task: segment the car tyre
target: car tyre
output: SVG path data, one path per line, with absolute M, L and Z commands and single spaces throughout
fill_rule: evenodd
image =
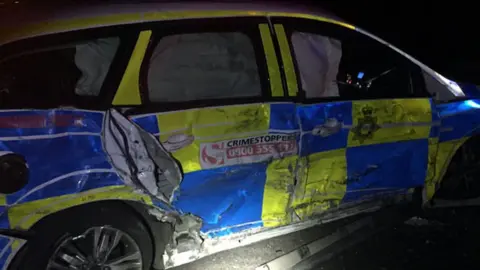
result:
M 151 269 L 154 253 L 154 247 L 150 231 L 140 216 L 129 206 L 123 202 L 106 201 L 77 206 L 54 214 L 39 221 L 31 229 L 35 236 L 24 246 L 17 257 L 12 263 L 13 269 L 43 269 L 52 270 L 59 265 L 74 265 L 79 269 L 96 269 L 109 270 L 112 264 L 123 258 L 130 256 L 125 262 L 137 267 L 132 269 L 144 270 Z M 79 259 L 74 255 L 80 255 Z

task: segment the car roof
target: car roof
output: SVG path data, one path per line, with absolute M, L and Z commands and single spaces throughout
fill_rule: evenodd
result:
M 155 21 L 194 18 L 229 17 L 242 16 L 278 16 L 301 17 L 333 22 L 352 28 L 355 28 L 334 15 L 318 8 L 295 4 L 289 4 L 270 2 L 265 3 L 257 2 L 206 2 L 190 1 L 172 2 L 168 1 L 142 2 L 131 4 L 126 3 L 102 4 L 86 1 L 74 5 L 70 3 L 66 4 L 24 4 L 20 3 L 15 6 L 5 7 L 0 10 L 0 45 L 25 38 L 43 35 L 97 27 Z

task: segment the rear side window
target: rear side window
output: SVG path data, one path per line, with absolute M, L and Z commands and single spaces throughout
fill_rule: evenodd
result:
M 422 83 L 420 69 L 394 50 L 383 44 L 361 33 L 332 24 L 299 20 L 293 21 L 286 19 L 285 23 L 291 44 L 298 71 L 300 87 L 304 91 L 307 98 L 339 98 L 344 99 L 385 98 L 401 98 L 421 96 L 426 96 Z
M 98 101 L 105 80 L 120 43 L 120 37 L 107 37 L 72 43 L 60 44 L 42 48 L 33 48 L 29 50 L 9 55 L 0 60 L 0 107 L 5 108 L 25 108 L 71 106 L 75 106 L 80 98 L 86 98 L 92 102 Z
M 246 34 L 242 32 L 204 32 L 200 33 L 190 33 L 169 35 L 163 36 L 159 39 L 152 52 L 148 63 L 147 88 L 148 97 L 151 102 L 174 102 L 251 97 L 257 97 L 262 95 L 262 86 L 260 80 L 259 69 L 252 39 Z

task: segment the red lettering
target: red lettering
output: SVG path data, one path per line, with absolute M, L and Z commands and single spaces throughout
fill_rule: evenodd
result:
M 46 117 L 41 115 L 35 115 L 31 116 L 6 116 L 0 117 L 0 128 L 42 128 L 46 126 Z
M 0 116 L 0 128 L 36 128 L 57 127 L 67 127 L 75 125 L 83 120 L 83 117 L 79 116 L 67 115 L 55 115 L 48 118 L 42 115 L 30 115 L 26 116 Z

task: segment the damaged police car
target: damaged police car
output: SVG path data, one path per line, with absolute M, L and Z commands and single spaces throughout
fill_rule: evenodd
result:
M 480 104 L 475 86 L 463 86 L 447 79 L 395 47 L 363 30 L 325 13 L 275 5 L 235 4 L 160 4 L 92 6 L 32 15 L 20 23 L 1 23 L 0 33 L 0 265 L 5 269 L 161 269 L 184 264 L 207 255 L 309 227 L 319 223 L 378 209 L 387 204 L 407 202 L 418 196 L 426 207 L 437 199 L 462 200 L 479 196 L 479 188 L 473 177 L 478 159 Z

